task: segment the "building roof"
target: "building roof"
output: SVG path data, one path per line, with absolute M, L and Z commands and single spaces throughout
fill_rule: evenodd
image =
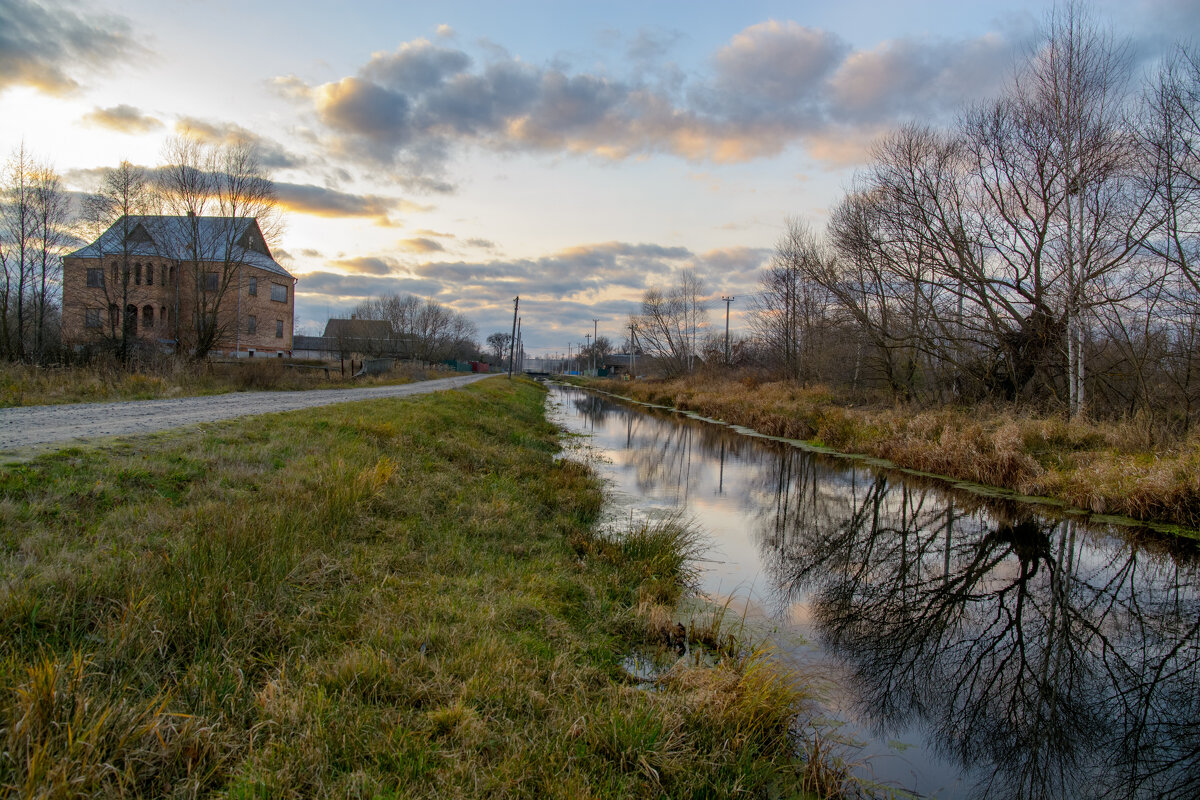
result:
M 297 334 L 293 336 L 293 350 L 316 350 L 318 351 L 327 350 L 333 351 L 336 342 L 321 336 L 310 336 Z
M 94 242 L 69 254 L 72 258 L 98 258 L 127 253 L 131 256 L 156 257 L 180 261 L 190 261 L 197 257 L 192 252 L 198 242 L 201 261 L 227 261 L 246 264 L 289 278 L 294 277 L 274 260 L 264 240 L 256 219 L 252 217 L 195 217 L 194 237 L 192 218 L 187 216 L 131 215 L 119 219 Z
M 342 319 L 332 318 L 328 320 L 324 334 L 324 338 L 341 339 L 388 339 L 393 338 L 393 331 L 389 322 L 385 320 L 352 319 Z

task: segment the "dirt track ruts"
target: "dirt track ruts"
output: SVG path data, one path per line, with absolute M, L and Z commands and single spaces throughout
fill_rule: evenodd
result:
M 50 446 L 76 444 L 95 438 L 144 434 L 206 422 L 355 401 L 415 395 L 457 388 L 490 376 L 484 373 L 391 386 L 276 392 L 237 392 L 219 395 L 151 400 L 20 407 L 0 409 L 0 453 L 33 448 L 42 451 Z

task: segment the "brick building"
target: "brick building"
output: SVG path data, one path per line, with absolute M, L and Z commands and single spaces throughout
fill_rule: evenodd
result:
M 62 336 L 64 345 L 76 347 L 118 343 L 176 351 L 246 356 L 291 354 L 293 339 L 295 278 L 274 260 L 255 218 L 132 215 L 122 217 L 91 244 L 64 257 L 62 293 Z

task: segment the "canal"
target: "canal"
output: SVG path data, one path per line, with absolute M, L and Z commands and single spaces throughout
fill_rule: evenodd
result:
M 695 522 L 709 538 L 699 588 L 711 602 L 724 603 L 804 681 L 820 688 L 813 724 L 837 744 L 859 779 L 882 795 L 948 798 L 1200 798 L 1200 582 L 1198 550 L 1193 542 L 961 490 L 948 484 L 823 454 L 674 413 L 630 405 L 572 387 L 551 385 L 551 418 L 583 441 L 582 451 L 608 484 L 608 525 L 675 513 Z

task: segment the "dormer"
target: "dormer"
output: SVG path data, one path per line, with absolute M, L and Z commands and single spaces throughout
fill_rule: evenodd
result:
M 128 244 L 153 243 L 153 239 L 142 224 L 138 223 L 125 237 L 125 242 Z
M 242 247 L 248 250 L 262 254 L 270 257 L 270 252 L 256 223 L 252 222 L 248 227 L 238 243 Z

